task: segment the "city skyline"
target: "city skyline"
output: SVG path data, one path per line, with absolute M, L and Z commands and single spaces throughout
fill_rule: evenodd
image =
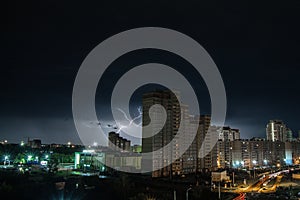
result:
M 272 119 L 266 124 L 265 129 L 265 134 L 266 135 L 257 137 L 258 136 L 252 136 L 247 138 L 243 137 L 241 137 L 240 129 L 237 127 L 232 127 L 225 124 L 224 126 L 217 126 L 213 124 L 210 124 L 211 127 L 214 127 L 219 130 L 223 130 L 219 134 L 219 140 L 224 140 L 224 134 L 230 130 L 232 133 L 231 137 L 235 138 L 237 133 L 237 138 L 243 140 L 258 139 L 262 139 L 268 141 L 283 141 L 281 142 L 288 141 L 294 141 L 298 139 L 300 139 L 300 129 L 296 132 L 291 132 L 291 129 L 287 126 L 286 125 L 284 121 L 277 119 Z M 142 141 L 138 142 L 135 141 L 140 140 L 142 140 L 139 138 L 131 140 L 133 138 L 132 137 L 125 134 L 116 130 L 116 128 L 112 125 L 108 124 L 109 128 L 106 127 L 107 132 L 105 132 L 109 138 L 109 134 L 114 133 L 118 135 L 122 138 L 123 137 L 130 142 L 133 142 L 131 146 L 138 145 L 142 145 Z M 36 140 L 40 140 L 44 141 L 43 138 L 37 137 L 21 137 L 24 139 L 15 140 L 17 141 L 9 140 L 7 139 L 9 138 L 0 138 L 0 142 L 4 143 L 21 144 L 25 144 L 26 141 L 30 141 L 30 139 Z M 278 134 L 281 134 L 280 138 L 275 138 L 271 136 L 269 125 L 272 123 L 278 123 L 278 122 L 283 124 L 284 129 L 283 130 L 279 127 Z M 41 144 L 68 144 L 81 145 L 81 143 L 77 143 L 73 141 L 69 140 L 58 143 L 53 141 L 48 142 L 44 142 Z M 191 123 L 193 123 L 193 118 L 197 119 L 197 116 L 191 115 L 190 114 Z M 98 146 L 99 144 L 97 142 L 93 142 L 88 146 Z M 210 115 L 200 115 L 202 116 L 206 116 L 210 117 Z M 103 146 L 109 146 L 109 142 L 108 144 Z M 273 127 L 273 131 L 274 133 L 274 128 Z M 278 131 L 276 130 L 275 130 L 276 133 Z M 236 140 L 234 139 L 229 139 L 232 140 Z M 281 133 L 282 130 L 283 133 Z M 186 106 L 188 105 L 183 105 Z

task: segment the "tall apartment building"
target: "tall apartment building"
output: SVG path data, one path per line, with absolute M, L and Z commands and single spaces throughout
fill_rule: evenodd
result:
M 287 141 L 288 142 L 292 142 L 293 140 L 293 134 L 291 129 L 289 128 L 286 129 L 286 134 L 285 143 Z
M 204 145 L 204 158 L 200 157 L 200 161 L 201 165 L 203 162 L 204 166 L 200 165 L 200 169 L 202 168 L 212 170 L 216 170 L 218 167 L 218 159 L 217 144 L 213 142 L 213 137 L 218 137 L 220 129 L 219 127 L 215 126 L 210 126 L 208 130 L 206 132 L 202 133 L 201 132 L 201 136 L 203 133 L 207 139 L 207 140 L 202 142 L 203 147 Z M 200 156 L 203 153 L 203 152 L 200 152 Z
M 209 115 L 201 115 L 199 116 L 194 116 L 190 118 L 190 124 L 195 124 L 195 126 L 198 122 L 198 127 L 196 136 L 192 146 L 196 148 L 196 171 L 199 172 L 205 170 L 212 170 L 217 168 L 218 167 L 217 160 L 217 145 L 213 142 L 213 138 L 211 137 L 218 137 L 219 133 L 219 127 L 213 126 L 211 126 L 211 116 Z M 205 137 L 207 137 L 206 141 L 204 143 Z
M 291 132 L 287 127 L 282 120 L 270 120 L 266 127 L 266 134 L 267 140 L 272 141 L 278 141 L 285 142 L 292 139 L 292 134 Z
M 230 167 L 237 168 L 253 168 L 257 166 L 272 165 L 282 165 L 286 163 L 286 154 L 285 143 L 280 141 L 266 141 L 263 139 L 258 138 L 254 138 L 250 140 L 246 139 L 247 140 L 237 140 L 230 142 L 230 153 L 232 158 Z
M 218 127 L 210 126 L 211 119 L 210 115 L 193 116 L 189 114 L 189 109 L 187 105 L 181 103 L 181 109 L 179 104 L 180 98 L 178 93 L 175 95 L 168 91 L 155 91 L 143 95 L 143 126 L 148 125 L 150 121 L 150 117 L 148 113 L 151 106 L 155 104 L 159 104 L 163 106 L 167 113 L 167 120 L 162 130 L 161 130 L 155 135 L 149 138 L 143 138 L 142 143 L 142 153 L 155 151 L 155 152 L 151 158 L 143 158 L 143 167 L 152 166 L 152 169 L 163 168 L 152 172 L 152 177 L 169 176 L 179 174 L 186 174 L 193 173 L 207 169 L 211 170 L 217 168 L 217 151 L 214 143 L 210 142 L 213 138 L 207 137 L 205 144 L 204 142 L 205 136 L 217 136 L 218 138 Z M 163 124 L 160 120 L 156 121 L 155 115 L 160 113 L 152 113 L 152 130 L 146 129 L 143 128 L 143 135 L 147 135 L 146 131 L 154 131 Z M 182 125 L 181 129 L 184 133 L 184 138 L 178 138 L 177 134 L 180 124 Z M 187 149 L 181 157 L 179 153 L 181 148 Z M 170 148 L 164 148 L 168 143 L 172 144 Z M 166 167 L 162 168 L 163 165 L 167 165 Z M 182 118 L 183 122 L 179 122 Z M 161 151 L 157 151 L 155 150 L 161 149 Z M 193 139 L 191 144 L 191 138 Z M 202 152 L 200 150 L 202 146 Z
M 184 148 L 188 148 L 187 149 L 182 156 L 182 173 L 184 174 L 195 173 L 197 168 L 197 144 L 195 138 L 196 140 L 197 134 L 196 136 L 197 130 L 197 124 L 193 123 L 192 124 L 193 116 L 189 115 L 189 110 L 187 105 L 182 105 L 181 111 L 183 115 L 183 118 L 184 122 L 182 123 L 183 127 L 184 135 L 185 136 L 183 139 L 184 144 Z M 194 139 L 193 141 L 192 139 L 193 137 Z M 191 141 L 191 139 L 192 140 L 192 144 Z
M 233 129 L 229 127 L 220 127 L 219 130 L 219 140 L 217 144 L 218 162 L 218 168 L 227 168 L 231 166 L 232 162 L 231 144 L 230 142 L 241 139 L 240 138 L 240 133 L 239 129 Z
M 259 138 L 253 138 L 249 140 L 250 156 L 249 168 L 252 168 L 256 166 L 261 166 L 270 164 L 270 162 L 268 162 L 268 155 L 269 157 L 267 150 L 268 152 L 268 145 L 265 145 L 266 143 L 265 139 Z
M 205 149 L 207 148 L 203 147 L 201 152 L 201 148 L 203 144 L 204 146 L 204 139 L 209 129 L 211 121 L 211 117 L 208 115 L 202 115 L 200 116 L 194 117 L 196 118 L 195 120 L 199 123 L 196 137 L 197 159 L 197 171 L 201 171 L 202 169 L 207 168 L 211 166 L 211 162 L 210 159 L 211 155 L 206 155 Z
M 240 133 L 239 129 L 233 129 L 229 127 L 223 127 L 222 130 L 219 135 L 219 140 L 226 141 L 232 141 L 240 139 Z
M 267 150 L 266 154 L 265 152 L 266 158 L 270 164 L 274 165 L 278 165 L 278 164 L 282 165 L 285 164 L 285 143 L 280 141 L 273 142 L 267 141 L 266 140 L 267 146 L 266 148 Z M 269 156 L 267 153 L 269 150 Z
M 180 148 L 179 139 L 177 135 L 176 135 L 179 129 L 180 124 L 181 114 L 185 115 L 188 111 L 187 112 L 187 107 L 181 111 L 179 103 L 180 99 L 177 99 L 176 95 L 170 91 L 155 91 L 144 94 L 142 102 L 143 106 L 143 128 L 142 153 L 153 152 L 152 158 L 143 156 L 142 161 L 143 168 L 148 171 L 152 171 L 152 177 L 168 176 L 172 176 L 174 174 L 180 174 L 182 171 L 182 159 L 179 153 Z M 166 122 L 161 130 L 157 127 L 162 127 L 163 123 L 158 116 L 162 113 L 160 110 L 154 110 L 150 120 L 149 111 L 151 106 L 156 105 L 154 104 L 159 104 L 165 108 L 167 116 Z M 151 137 L 144 137 L 145 135 L 149 135 L 154 133 L 158 131 L 158 133 Z M 151 120 L 152 127 L 145 129 L 144 127 L 150 123 Z M 182 118 L 186 119 L 186 115 Z M 169 148 L 167 146 L 170 142 Z M 152 169 L 159 169 L 153 171 Z
M 231 161 L 231 166 L 234 167 L 238 168 L 241 167 L 250 167 L 251 163 L 250 156 L 250 148 L 249 141 L 247 140 L 236 140 L 230 142 L 231 156 L 232 160 Z

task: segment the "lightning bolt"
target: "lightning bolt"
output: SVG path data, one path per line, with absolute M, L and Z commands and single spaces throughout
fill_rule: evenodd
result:
M 121 112 L 124 116 L 127 121 L 128 121 L 128 125 L 126 126 L 127 125 L 123 125 L 119 123 L 118 124 L 118 130 L 115 132 L 119 133 L 123 128 L 127 128 L 129 126 L 133 124 L 133 125 L 139 127 L 137 126 L 141 126 L 142 122 L 140 119 L 140 121 L 137 125 L 135 122 L 135 121 L 142 118 L 142 108 L 140 107 L 137 108 L 139 114 L 131 120 L 129 118 L 126 114 L 121 108 L 117 108 L 117 110 Z

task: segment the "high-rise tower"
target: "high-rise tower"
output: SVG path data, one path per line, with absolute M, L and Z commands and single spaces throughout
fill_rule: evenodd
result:
M 266 134 L 267 140 L 272 141 L 280 141 L 285 142 L 287 139 L 287 128 L 285 124 L 284 124 L 282 120 L 270 120 L 266 127 Z
M 169 91 L 153 91 L 155 92 L 150 92 L 143 95 L 143 126 L 142 153 L 153 152 L 152 158 L 148 157 L 142 157 L 142 163 L 143 167 L 149 170 L 153 169 L 152 175 L 153 177 L 168 176 L 182 172 L 182 164 L 179 152 L 180 145 L 177 142 L 178 140 L 176 135 L 179 129 L 181 116 L 180 103 L 176 96 L 180 96 Z M 164 107 L 166 114 L 167 119 L 164 125 L 159 116 L 161 113 L 161 109 L 153 110 L 152 115 L 150 120 L 149 111 L 154 104 L 158 104 Z M 152 125 L 150 129 L 143 128 L 151 122 Z M 155 132 L 159 132 L 153 136 L 145 138 L 145 136 L 155 133 Z M 172 141 L 171 145 L 167 148 L 166 146 Z M 163 127 L 160 131 L 159 127 Z M 173 164 L 171 160 L 175 160 Z

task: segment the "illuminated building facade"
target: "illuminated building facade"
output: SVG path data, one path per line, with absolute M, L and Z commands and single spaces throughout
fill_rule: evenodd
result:
M 279 166 L 287 164 L 286 155 L 287 150 L 284 142 L 276 141 L 275 142 L 271 141 L 266 141 L 263 139 L 254 138 L 250 140 L 246 139 L 242 140 L 237 140 L 230 142 L 231 147 L 230 148 L 230 153 L 232 154 L 231 167 L 236 168 L 247 168 L 251 169 L 255 167 L 262 166 Z
M 137 154 L 128 152 L 122 152 L 108 151 L 96 150 L 86 149 L 88 150 L 84 150 L 81 152 L 75 152 L 75 161 L 74 165 L 75 169 L 80 169 L 84 171 L 84 172 L 93 171 L 108 172 L 111 170 L 121 170 L 129 172 L 140 172 L 141 168 L 141 156 Z

